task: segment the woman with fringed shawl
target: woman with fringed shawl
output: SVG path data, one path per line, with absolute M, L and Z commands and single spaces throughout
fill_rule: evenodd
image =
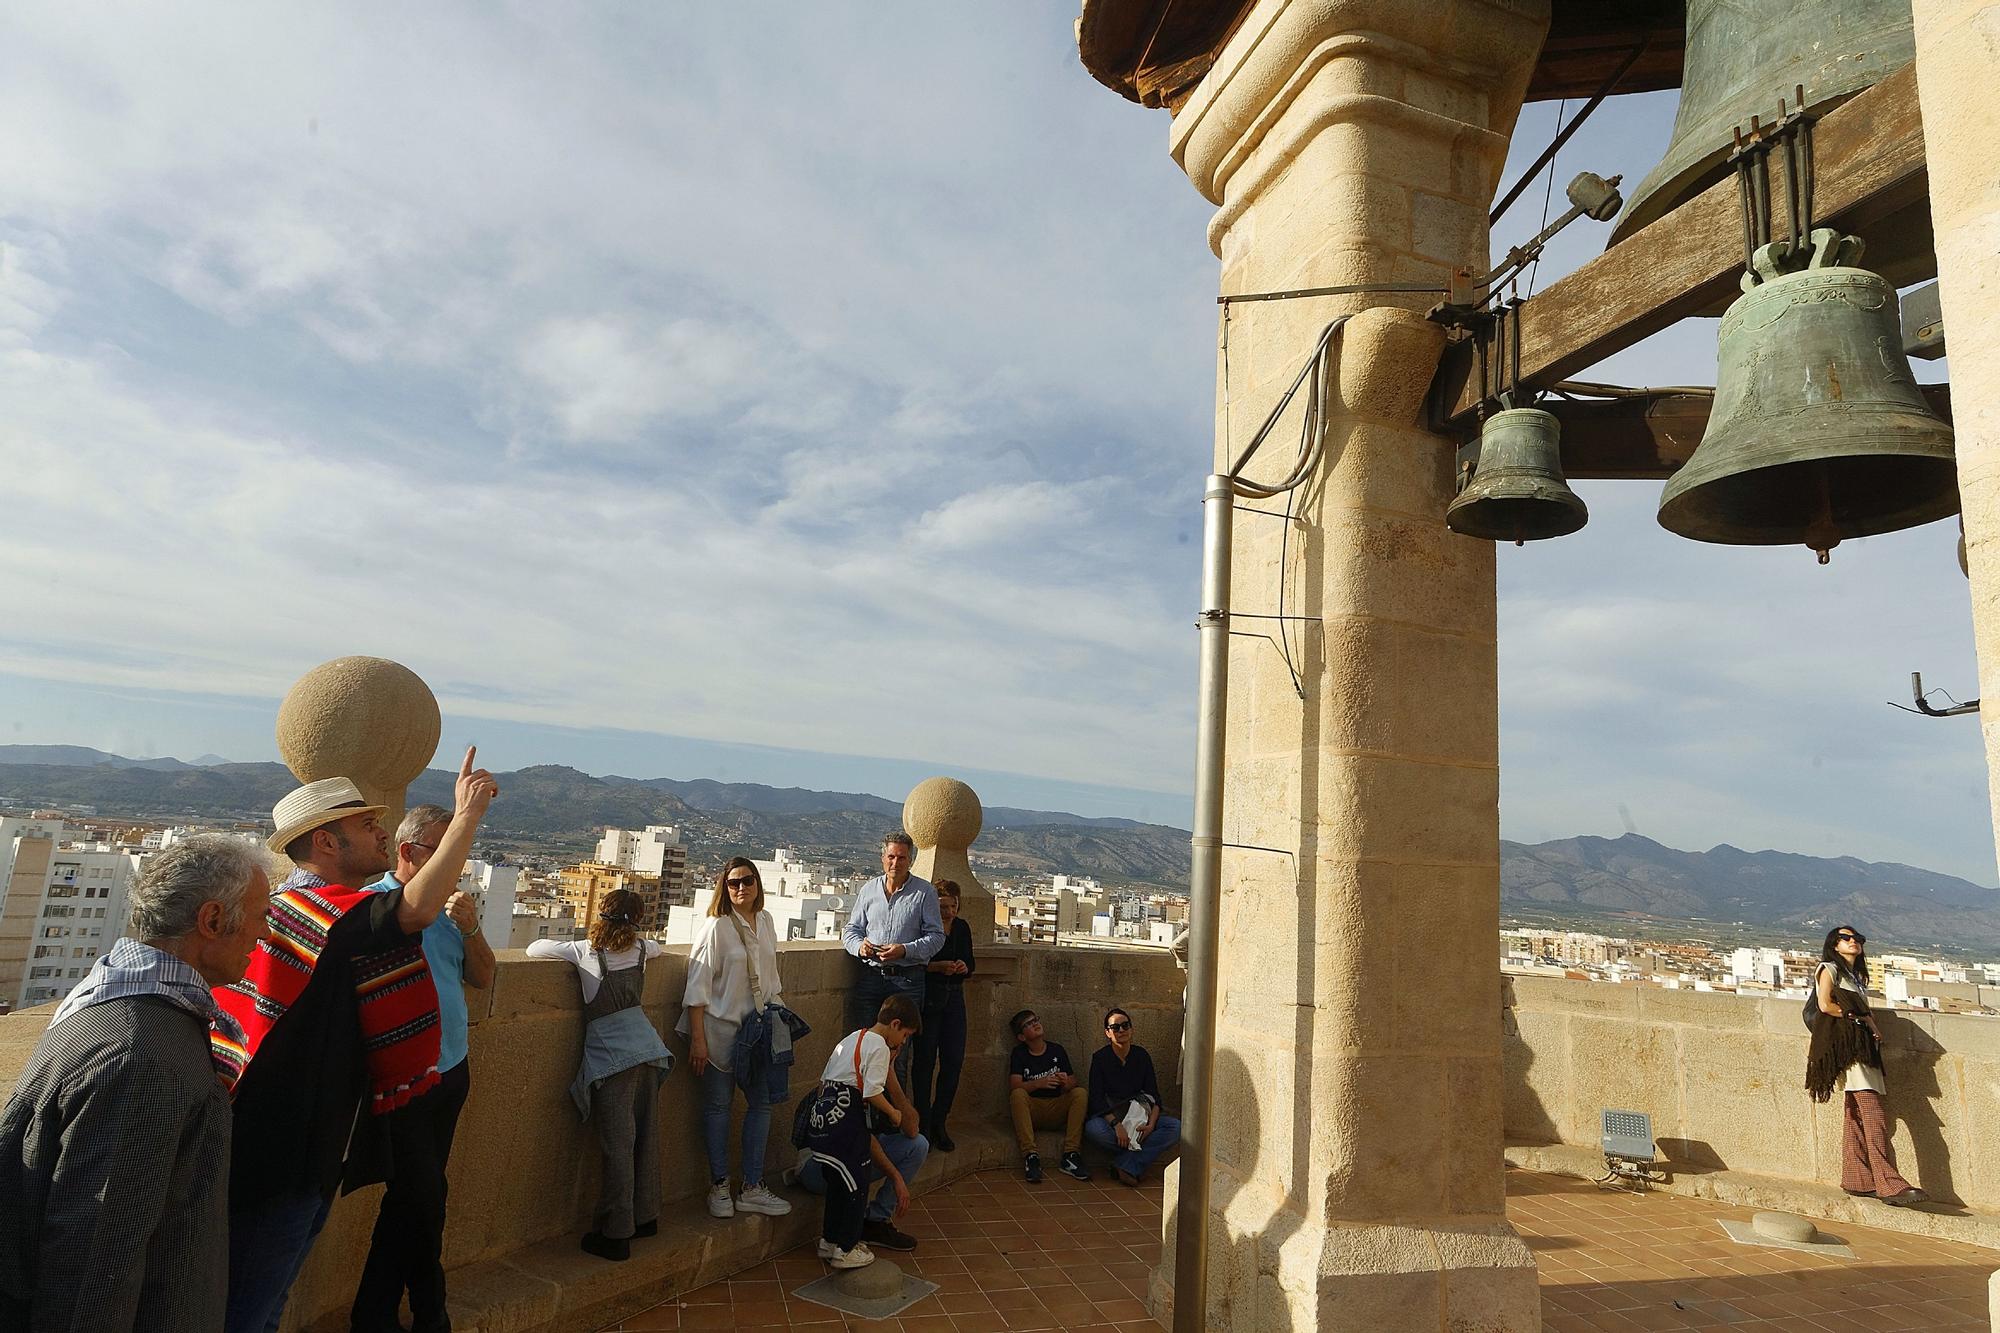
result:
M 1824 1102 L 1841 1092 L 1844 1115 L 1842 1188 L 1851 1195 L 1876 1198 L 1895 1207 L 1927 1201 L 1928 1196 L 1898 1173 L 1888 1131 L 1880 1032 L 1867 1000 L 1868 965 L 1865 955 L 1865 936 L 1851 926 L 1838 926 L 1827 934 L 1814 984 L 1818 1011 L 1813 1018 L 1805 1086 L 1815 1101 Z

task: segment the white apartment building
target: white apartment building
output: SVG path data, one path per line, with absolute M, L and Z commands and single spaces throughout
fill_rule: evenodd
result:
M 1778 949 L 1766 947 L 1755 948 L 1739 947 L 1733 951 L 1731 962 L 1731 977 L 1738 982 L 1753 981 L 1780 987 L 1784 982 L 1784 952 Z
M 798 898 L 811 896 L 815 888 L 815 876 L 812 869 L 795 858 L 789 848 L 776 848 L 771 860 L 752 860 L 767 894 Z
M 779 941 L 839 939 L 852 909 L 853 894 L 817 892 L 797 896 L 772 893 L 767 880 L 764 909 L 772 915 L 775 934 Z M 708 914 L 716 892 L 713 886 L 694 890 L 689 905 L 671 907 L 662 937 L 665 943 L 692 944 L 701 922 Z
M 511 912 L 505 936 L 495 935 L 494 940 L 506 939 L 505 947 L 519 949 L 538 939 L 549 939 L 561 942 L 585 937 L 585 929 L 577 926 L 571 913 L 567 909 L 555 914 L 536 912 Z M 482 930 L 486 918 L 482 913 Z
M 593 858 L 595 862 L 659 879 L 661 886 L 661 905 L 666 906 L 688 903 L 687 852 L 677 826 L 653 825 L 641 830 L 605 829 Z
M 141 855 L 105 844 L 69 844 L 69 828 L 61 820 L 0 818 L 0 981 L 0 1005 L 26 1007 L 50 1003 L 66 995 L 125 929 L 128 911 L 127 895 Z
M 469 859 L 461 875 L 458 888 L 480 898 L 479 917 L 482 931 L 490 941 L 511 940 L 520 875 L 519 867 Z M 501 947 L 522 947 L 509 944 Z

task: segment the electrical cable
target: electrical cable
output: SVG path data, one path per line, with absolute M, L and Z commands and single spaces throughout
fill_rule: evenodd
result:
M 1544 201 L 1538 230 L 1546 228 L 1551 204 L 1556 161 L 1556 155 L 1552 154 L 1548 162 Z M 1542 253 L 1538 251 L 1529 274 L 1528 293 L 1532 298 Z M 1556 119 L 1559 126 L 1567 106 L 1567 98 L 1560 102 Z
M 1325 326 L 1305 364 L 1226 473 L 1234 494 L 1255 500 L 1286 496 L 1278 575 L 1276 641 L 1296 695 L 1303 701 L 1306 695 L 1300 661 L 1305 651 L 1302 644 L 1295 655 L 1290 639 L 1289 618 L 1285 615 L 1289 560 L 1298 489 L 1313 477 L 1325 455 L 1326 437 L 1325 400 L 1333 382 L 1337 337 L 1351 315 L 1340 315 Z M 1271 434 L 1303 387 L 1308 394 L 1302 408 L 1297 455 L 1288 473 L 1277 482 L 1261 482 L 1242 477 L 1241 472 Z M 1221 336 L 1223 439 L 1230 437 L 1229 308 L 1223 305 Z

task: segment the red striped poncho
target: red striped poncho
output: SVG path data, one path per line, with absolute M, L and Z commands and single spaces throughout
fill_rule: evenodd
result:
M 306 988 L 336 922 L 374 895 L 333 884 L 315 888 L 295 887 L 272 893 L 270 904 L 271 935 L 260 942 L 241 981 L 213 992 L 219 1005 L 242 1025 L 243 1041 L 211 1029 L 212 1053 L 224 1082 L 232 1093 L 264 1042 Z M 409 944 L 355 957 L 352 968 L 369 1081 L 369 1109 L 382 1115 L 410 1102 L 437 1084 L 440 1043 L 437 993 L 418 940 Z

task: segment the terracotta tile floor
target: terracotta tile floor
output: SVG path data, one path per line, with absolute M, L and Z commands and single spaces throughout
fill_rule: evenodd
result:
M 2000 1264 L 2000 1251 L 1833 1222 L 1822 1228 L 1857 1251 L 1854 1259 L 1823 1257 L 1805 1252 L 1734 1244 L 1717 1224 L 1721 1218 L 1749 1219 L 1754 1210 L 1659 1193 L 1636 1195 L 1600 1191 L 1588 1182 L 1521 1171 L 1508 1171 L 1508 1217 L 1537 1255 L 1545 1330 L 1551 1333 L 1653 1329 L 1725 1330 L 1729 1333 L 1787 1333 L 1976 1330 L 1987 1330 L 1987 1278 Z
M 845 1328 L 916 1333 L 994 1333 L 1000 1330 L 1090 1330 L 1094 1333 L 1159 1333 L 1144 1304 L 1147 1276 L 1159 1257 L 1163 1186 L 1156 1177 L 1135 1190 L 1102 1173 L 1091 1183 L 1072 1181 L 1050 1167 L 1044 1183 L 1030 1187 L 1015 1171 L 980 1172 L 917 1198 L 901 1227 L 921 1242 L 916 1252 L 887 1256 L 940 1288 L 892 1320 L 865 1321 L 790 1296 L 790 1292 L 827 1272 L 810 1245 L 611 1326 L 620 1330 L 807 1328 L 829 1333 Z M 798 1206 L 817 1208 L 818 1200 L 798 1194 Z
M 1735 1245 L 1716 1224 L 1722 1218 L 1748 1218 L 1753 1211 L 1661 1193 L 1615 1194 L 1574 1179 L 1509 1170 L 1508 1217 L 1537 1255 L 1546 1333 L 1612 1333 L 1656 1329 L 1725 1330 L 1729 1333 L 1786 1333 L 1986 1330 L 1986 1279 L 2000 1264 L 2000 1252 L 1858 1226 L 1827 1226 L 1858 1253 L 1851 1261 L 1787 1250 Z M 891 1256 L 941 1287 L 893 1321 L 857 1321 L 788 1294 L 825 1271 L 808 1246 L 611 1326 L 615 1330 L 814 1328 L 986 1333 L 991 1330 L 1092 1330 L 1097 1333 L 1157 1333 L 1143 1306 L 1147 1273 L 1158 1260 L 1162 1186 L 1155 1180 L 1136 1192 L 1102 1180 L 1083 1185 L 1054 1174 L 1041 1186 L 1028 1186 L 1013 1173 L 990 1170 L 918 1199 L 903 1227 L 924 1242 L 915 1254 Z

